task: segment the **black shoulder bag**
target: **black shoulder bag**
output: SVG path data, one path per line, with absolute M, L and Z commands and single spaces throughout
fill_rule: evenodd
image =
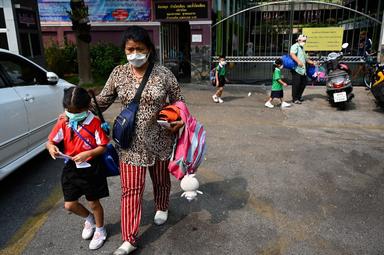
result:
M 147 82 L 154 65 L 153 63 L 150 63 L 146 71 L 139 87 L 133 99 L 126 108 L 121 111 L 119 115 L 115 118 L 114 122 L 113 127 L 112 137 L 116 144 L 120 145 L 120 148 L 125 149 L 129 148 L 130 144 L 131 144 L 134 132 L 136 114 L 138 110 L 141 95 Z

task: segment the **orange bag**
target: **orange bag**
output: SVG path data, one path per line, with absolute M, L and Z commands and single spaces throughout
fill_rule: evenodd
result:
M 180 112 L 179 108 L 174 105 L 169 105 L 165 107 L 159 112 L 159 116 L 158 118 L 159 120 L 163 120 L 169 122 L 180 120 Z

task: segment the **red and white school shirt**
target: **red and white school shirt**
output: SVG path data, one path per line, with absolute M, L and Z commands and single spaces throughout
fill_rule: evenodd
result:
M 55 125 L 52 130 L 47 139 L 55 144 L 59 144 L 62 140 L 64 143 L 64 154 L 71 156 L 74 156 L 82 152 L 93 149 L 92 147 L 86 143 L 74 132 L 71 139 L 71 128 L 66 118 L 60 118 Z M 89 111 L 88 115 L 81 125 L 83 126 L 78 125 L 77 131 L 80 133 L 82 137 L 95 147 L 100 146 L 106 146 L 109 141 L 108 137 L 101 127 L 101 123 L 100 119 L 96 117 L 93 113 Z M 94 136 L 94 137 L 88 132 L 84 128 L 88 129 Z

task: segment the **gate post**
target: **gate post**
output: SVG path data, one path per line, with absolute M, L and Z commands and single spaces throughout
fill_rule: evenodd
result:
M 384 14 L 383 16 L 381 25 L 380 40 L 379 38 L 378 49 L 378 53 L 377 58 L 380 63 L 383 63 L 384 61 Z
M 289 1 L 290 11 L 290 30 L 289 35 L 288 52 L 289 55 L 290 51 L 290 47 L 292 46 L 293 38 L 293 22 L 294 16 L 293 18 L 294 12 L 294 3 L 293 1 Z

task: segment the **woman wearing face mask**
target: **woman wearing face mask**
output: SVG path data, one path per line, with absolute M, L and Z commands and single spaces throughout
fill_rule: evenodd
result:
M 113 253 L 117 255 L 128 254 L 136 249 L 136 238 L 139 230 L 142 208 L 142 198 L 144 190 L 146 170 L 149 171 L 153 186 L 156 212 L 154 218 L 154 223 L 160 225 L 166 222 L 168 215 L 169 197 L 171 185 L 168 169 L 168 159 L 171 153 L 174 139 L 174 134 L 184 123 L 178 123 L 167 129 L 160 126 L 157 122 L 159 111 L 166 105 L 183 99 L 179 85 L 175 77 L 170 70 L 165 67 L 155 63 L 141 96 L 139 107 L 136 117 L 135 133 L 129 149 L 119 149 L 121 188 L 122 192 L 121 201 L 121 224 L 123 244 Z M 124 107 L 128 105 L 134 97 L 137 90 L 150 63 L 154 63 L 156 59 L 156 53 L 155 48 L 146 30 L 136 25 L 128 28 L 123 37 L 122 47 L 127 57 L 128 63 L 116 67 L 112 72 L 105 86 L 96 99 L 102 111 L 106 110 L 118 97 Z
M 304 46 L 306 42 L 307 38 L 305 35 L 301 34 L 298 38 L 296 43 L 291 46 L 290 51 L 290 55 L 295 62 L 297 63 L 297 67 L 292 71 L 292 102 L 296 104 L 301 104 L 303 100 L 302 96 L 307 83 L 306 70 L 306 62 L 312 65 L 316 64 L 309 59 L 304 49 Z

